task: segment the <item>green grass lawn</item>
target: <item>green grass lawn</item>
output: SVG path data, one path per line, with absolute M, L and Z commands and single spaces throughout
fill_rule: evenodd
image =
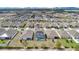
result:
M 7 41 L 8 40 L 0 40 L 0 44 L 5 44 Z
M 77 44 L 74 40 L 70 39 L 72 40 L 62 39 L 57 40 L 62 43 L 61 44 L 65 47 L 70 48 L 74 48 L 78 45 Z

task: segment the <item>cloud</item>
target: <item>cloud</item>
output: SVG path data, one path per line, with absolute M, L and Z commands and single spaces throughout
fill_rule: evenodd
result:
M 78 1 L 79 2 L 78 0 L 0 0 L 0 7 L 78 7 L 79 5 Z

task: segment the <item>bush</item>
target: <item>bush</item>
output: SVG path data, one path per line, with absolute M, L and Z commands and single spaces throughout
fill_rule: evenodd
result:
M 64 48 L 58 48 L 58 50 L 64 50 Z
M 38 47 L 35 47 L 35 49 L 38 49 Z
M 40 47 L 44 49 L 49 49 L 49 47 Z
M 22 49 L 22 47 L 5 47 L 8 49 Z
M 71 43 L 75 43 L 71 40 L 70 41 Z
M 66 40 L 67 43 L 70 43 L 68 42 L 70 41 Z
M 65 48 L 70 48 L 66 46 L 65 46 Z
M 33 47 L 27 47 L 27 49 L 33 49 Z
M 22 49 L 22 47 L 2 47 L 1 45 L 0 49 Z

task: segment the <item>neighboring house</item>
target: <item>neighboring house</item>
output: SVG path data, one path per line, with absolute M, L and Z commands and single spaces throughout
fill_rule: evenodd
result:
M 8 21 L 3 22 L 1 23 L 1 27 L 10 27 L 11 23 Z
M 31 30 L 27 30 L 26 32 L 24 31 L 26 33 L 22 34 L 22 35 L 20 39 L 21 40 L 33 40 L 33 31 Z
M 60 28 L 57 26 L 59 26 L 56 22 L 52 22 L 51 24 L 51 28 Z
M 66 31 L 62 30 L 57 30 L 59 34 L 61 37 L 61 39 L 71 39 L 72 38 Z
M 44 32 L 40 31 L 37 31 L 35 34 L 35 39 L 38 41 L 45 40 L 45 36 Z
M 45 24 L 44 22 L 44 27 L 47 28 L 51 28 L 51 23 L 47 22 Z
M 51 29 L 47 30 L 46 29 L 46 34 L 48 39 L 59 39 L 59 37 L 57 33 L 56 34 L 55 30 L 49 30 Z
M 73 30 L 69 30 L 69 32 L 75 39 L 79 39 L 79 33 L 77 31 Z
M 42 24 L 40 23 L 36 23 L 38 24 L 34 24 L 34 28 L 42 28 Z
M 7 30 L 0 32 L 0 39 L 12 39 L 17 33 L 17 31 L 13 29 L 8 29 L 10 30 Z M 1 30 L 0 29 L 0 31 L 1 31 Z
M 10 30 L 6 31 L 6 33 L 9 37 L 11 39 L 15 37 L 18 32 L 17 30 L 13 29 L 8 29 Z

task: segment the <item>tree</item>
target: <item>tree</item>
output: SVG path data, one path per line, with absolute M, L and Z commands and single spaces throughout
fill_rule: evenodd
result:
M 59 8 L 55 8 L 52 10 L 59 13 L 64 12 L 64 9 Z

